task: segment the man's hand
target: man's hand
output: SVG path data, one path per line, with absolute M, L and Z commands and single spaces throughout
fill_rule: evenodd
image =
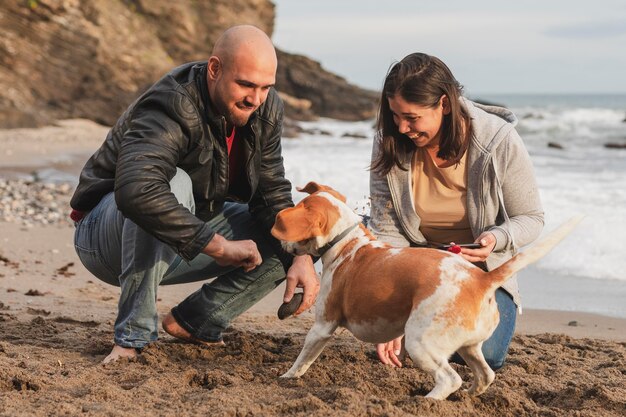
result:
M 293 315 L 295 316 L 309 309 L 314 303 L 320 288 L 319 280 L 313 264 L 312 259 L 309 255 L 303 255 L 299 256 L 295 256 L 292 266 L 290 267 L 286 277 L 286 287 L 283 301 L 286 303 L 290 301 L 294 294 L 296 287 L 300 287 L 304 289 L 303 300 L 300 306 Z
M 481 262 L 486 260 L 493 250 L 496 244 L 496 238 L 494 234 L 490 232 L 484 232 L 476 239 L 475 243 L 480 243 L 482 247 L 478 249 L 461 248 L 461 252 L 460 255 L 470 262 Z
M 262 258 L 258 250 L 255 242 L 251 240 L 229 241 L 220 235 L 216 234 L 202 251 L 213 258 L 219 266 L 233 266 L 242 267 L 246 273 L 251 271 L 262 263 Z

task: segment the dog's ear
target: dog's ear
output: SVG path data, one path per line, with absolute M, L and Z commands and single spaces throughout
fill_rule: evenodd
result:
M 297 187 L 296 189 L 301 192 L 305 192 L 311 194 L 321 191 L 328 192 L 336 198 L 345 203 L 346 203 L 346 199 L 343 195 L 332 188 L 328 186 L 319 184 L 312 181 L 303 187 Z
M 316 192 L 320 191 L 328 187 L 319 184 L 313 181 L 312 181 L 308 183 L 303 187 L 296 187 L 297 191 L 304 192 L 309 193 L 307 194 L 312 194 Z
M 279 240 L 290 242 L 300 242 L 314 237 L 319 234 L 320 229 L 319 220 L 319 213 L 314 212 L 310 212 L 301 206 L 284 209 L 277 214 L 275 223 L 270 233 Z

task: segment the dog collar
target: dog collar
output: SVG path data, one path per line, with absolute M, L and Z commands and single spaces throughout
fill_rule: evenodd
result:
M 320 248 L 318 251 L 320 257 L 322 256 L 330 249 L 341 240 L 347 236 L 353 229 L 357 227 L 360 223 L 355 223 L 333 239 L 333 240 L 328 243 Z

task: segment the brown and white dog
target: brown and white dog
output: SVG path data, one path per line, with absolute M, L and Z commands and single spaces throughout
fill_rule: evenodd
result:
M 320 255 L 323 265 L 320 292 L 316 302 L 315 323 L 306 336 L 304 346 L 295 363 L 282 377 L 298 377 L 304 374 L 321 352 L 337 327 L 345 327 L 363 342 L 378 343 L 387 342 L 404 334 L 405 349 L 417 366 L 432 375 L 436 385 L 426 397 L 444 399 L 461 387 L 462 379 L 447 361 L 457 351 L 473 371 L 474 379 L 469 392 L 474 395 L 482 394 L 494 380 L 495 375 L 485 361 L 481 349 L 482 344 L 494 331 L 500 319 L 494 293 L 499 286 L 520 269 L 541 258 L 572 230 L 581 219 L 570 220 L 533 247 L 519 254 L 495 270 L 486 272 L 459 256 L 442 250 L 423 248 L 394 248 L 378 241 L 361 223 L 361 219 L 345 203 L 345 197 L 329 187 L 311 182 L 299 190 L 310 194 L 294 207 L 282 210 L 278 215 L 271 233 L 281 241 L 285 250 L 294 254 Z

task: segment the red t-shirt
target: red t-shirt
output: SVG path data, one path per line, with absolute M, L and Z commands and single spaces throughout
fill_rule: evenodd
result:
M 235 136 L 236 129 L 233 127 L 231 134 L 226 139 L 228 155 L 229 155 L 229 160 L 230 158 L 231 151 Z
M 242 155 L 243 147 L 241 141 L 236 139 L 236 130 L 233 126 L 232 133 L 226 139 L 227 148 L 229 160 L 229 187 L 228 194 L 237 197 L 241 196 L 245 187 L 245 161 L 243 161 L 243 153 Z

